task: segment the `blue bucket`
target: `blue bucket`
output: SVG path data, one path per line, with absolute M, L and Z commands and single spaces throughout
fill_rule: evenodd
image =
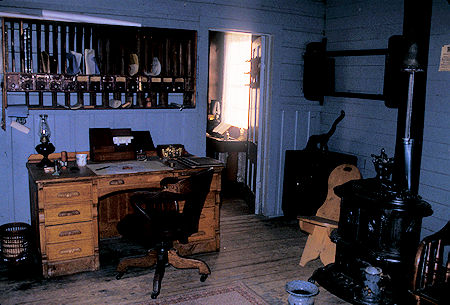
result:
M 297 280 L 295 281 L 291 281 L 286 284 L 286 291 L 289 293 L 288 302 L 289 305 L 314 305 L 314 298 L 319 292 L 318 288 L 315 284 L 305 281 Z

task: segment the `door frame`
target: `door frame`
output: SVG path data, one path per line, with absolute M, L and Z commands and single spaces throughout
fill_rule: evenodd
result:
M 253 36 L 261 36 L 262 40 L 262 47 L 263 55 L 261 59 L 260 92 L 259 128 L 258 135 L 256 180 L 255 203 L 254 214 L 262 214 L 266 203 L 268 184 L 267 176 L 269 163 L 268 156 L 270 142 L 269 135 L 270 119 L 271 89 L 271 80 L 273 39 L 273 35 L 269 34 L 254 32 L 235 30 L 237 29 L 209 28 L 207 32 L 213 31 L 229 33 L 243 33 L 250 34 Z
M 268 154 L 270 142 L 269 141 L 270 112 L 271 94 L 271 77 L 272 55 L 272 49 L 273 39 L 272 35 L 266 34 L 260 34 L 252 33 L 252 35 L 257 35 L 261 36 L 262 42 L 261 40 L 262 49 L 260 77 L 260 99 L 259 122 L 258 138 L 257 157 L 257 167 L 256 171 L 257 175 L 256 181 L 255 204 L 255 214 L 262 214 L 264 210 L 264 206 L 268 203 L 266 201 L 267 195 L 268 181 L 267 177 L 269 160 Z

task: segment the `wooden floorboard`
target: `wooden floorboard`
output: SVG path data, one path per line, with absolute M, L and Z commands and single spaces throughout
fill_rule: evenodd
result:
M 255 215 L 241 213 L 248 210 L 244 201 L 234 198 L 223 200 L 221 208 L 221 248 L 219 252 L 199 254 L 192 256 L 203 260 L 210 266 L 212 273 L 205 282 L 200 282 L 198 273 L 193 270 L 183 270 L 167 267 L 162 285 L 161 296 L 169 296 L 188 292 L 194 289 L 222 286 L 232 282 L 243 282 L 272 305 L 287 304 L 286 282 L 293 280 L 307 280 L 316 268 L 323 266 L 317 259 L 300 268 L 298 264 L 307 236 L 299 230 L 298 225 L 295 220 L 269 219 Z M 101 242 L 107 244 L 112 248 L 110 253 L 103 252 L 100 271 L 88 272 L 49 279 L 32 278 L 19 280 L 12 280 L 7 277 L 7 268 L 0 264 L 0 304 L 147 304 L 150 299 L 151 289 L 154 269 L 132 269 L 120 280 L 115 280 L 116 248 L 123 241 L 117 239 Z M 348 304 L 321 288 L 314 304 Z

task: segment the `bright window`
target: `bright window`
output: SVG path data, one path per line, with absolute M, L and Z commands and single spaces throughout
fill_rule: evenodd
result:
M 225 123 L 241 128 L 248 128 L 248 117 L 250 70 L 251 44 L 251 34 L 231 33 L 226 33 L 225 38 L 224 47 L 225 51 L 224 56 L 224 69 L 223 102 L 223 119 Z

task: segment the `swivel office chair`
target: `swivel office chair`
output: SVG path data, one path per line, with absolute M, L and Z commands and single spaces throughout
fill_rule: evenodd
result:
M 198 231 L 199 220 L 212 180 L 214 169 L 210 168 L 194 174 L 187 178 L 179 180 L 172 177 L 166 178 L 161 181 L 162 191 L 146 191 L 136 192 L 130 199 L 135 210 L 134 214 L 129 214 L 118 223 L 118 232 L 127 239 L 133 240 L 148 248 L 153 247 L 144 257 L 122 259 L 118 266 L 116 279 L 120 279 L 129 267 L 150 267 L 156 264 L 156 268 L 153 283 L 153 291 L 151 296 L 154 300 L 160 293 L 161 285 L 167 263 L 177 268 L 190 269 L 198 269 L 201 276 L 200 281 L 205 281 L 210 272 L 208 265 L 201 260 L 184 258 L 179 256 L 173 246 L 173 242 L 177 240 L 181 243 L 187 243 L 189 236 Z

